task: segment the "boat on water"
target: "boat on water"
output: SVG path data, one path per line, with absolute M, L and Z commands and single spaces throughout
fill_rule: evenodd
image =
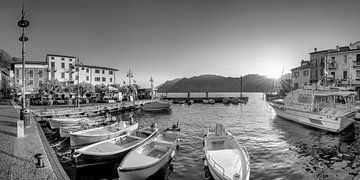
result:
M 209 99 L 208 102 L 209 100 L 209 104 L 215 104 L 215 99 Z
M 126 155 L 121 163 L 118 168 L 118 173 L 121 180 L 145 179 L 154 174 L 172 160 L 175 155 L 179 137 L 180 133 L 180 129 L 174 124 L 173 128 L 169 128 L 163 131 L 158 135 L 151 139 L 146 143 L 131 151 Z
M 241 102 L 240 101 L 238 98 L 234 97 L 232 98 L 230 98 L 230 103 L 233 104 L 237 105 Z
M 195 102 L 192 100 L 188 100 L 187 103 L 189 105 L 193 104 Z
M 207 99 L 203 99 L 203 104 L 209 104 L 209 100 Z
M 222 99 L 222 103 L 225 104 L 230 104 L 230 98 L 225 97 L 225 98 Z
M 117 137 L 121 135 L 127 134 L 132 132 L 136 130 L 138 127 L 138 123 L 134 123 L 126 121 L 120 121 L 122 122 L 118 122 L 111 125 L 95 128 L 70 133 L 70 144 L 72 149 L 87 145 L 101 141 Z
M 75 118 L 69 117 L 64 117 L 52 118 L 48 121 L 51 128 L 52 129 L 57 129 L 61 127 L 69 127 L 83 124 L 88 123 L 97 122 L 101 122 L 106 121 L 106 117 L 102 116 L 98 116 L 96 117 L 79 117 Z
M 337 133 L 341 131 L 353 123 L 357 110 L 354 109 L 356 92 L 346 90 L 345 88 L 327 87 L 321 87 L 317 89 L 313 89 L 310 87 L 306 87 L 303 89 L 298 89 L 289 93 L 285 98 L 272 101 L 270 104 L 278 116 L 290 120 L 313 127 Z
M 170 109 L 170 103 L 166 102 L 158 101 L 152 101 L 154 102 L 150 102 L 146 103 L 141 107 L 143 111 L 153 112 L 162 111 L 169 111 Z
M 228 180 L 232 179 L 237 180 L 248 180 L 250 177 L 250 158 L 248 153 L 246 149 L 237 142 L 234 137 L 229 131 L 224 128 L 222 124 L 216 124 L 215 131 L 211 132 L 210 133 L 210 129 L 205 136 L 204 141 L 204 149 L 205 155 L 204 162 L 206 174 L 207 177 L 210 173 L 214 180 Z
M 109 118 L 107 118 L 102 121 L 96 121 L 84 122 L 80 122 L 80 125 L 71 126 L 65 127 L 59 127 L 59 133 L 60 137 L 67 137 L 69 136 L 71 132 L 76 132 L 88 129 L 95 128 L 101 126 L 107 125 L 107 123 L 113 121 L 113 119 Z
M 146 142 L 151 138 L 157 133 L 158 129 L 155 124 L 152 124 L 151 127 L 148 127 L 137 130 L 129 134 L 124 135 L 110 139 L 99 142 L 83 147 L 79 149 L 75 150 L 74 158 L 78 158 L 80 157 L 85 160 L 90 161 L 102 161 L 100 162 L 106 161 L 117 160 L 122 157 L 123 157 L 131 150 Z

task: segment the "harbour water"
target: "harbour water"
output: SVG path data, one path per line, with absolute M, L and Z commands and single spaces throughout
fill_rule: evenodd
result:
M 202 147 L 203 137 L 206 127 L 220 123 L 224 124 L 235 137 L 239 143 L 246 147 L 250 155 L 251 163 L 251 179 L 360 179 L 357 175 L 360 171 L 360 164 L 359 153 L 360 147 L 359 132 L 360 126 L 356 123 L 339 134 L 330 133 L 285 120 L 275 115 L 274 111 L 263 98 L 263 93 L 243 93 L 249 97 L 249 103 L 236 105 L 213 104 L 172 105 L 172 110 L 168 113 L 147 113 L 139 111 L 125 113 L 117 115 L 119 120 L 127 120 L 131 114 L 138 123 L 141 128 L 153 122 L 157 123 L 161 130 L 178 122 L 181 129 L 181 141 L 179 150 L 172 162 L 174 170 L 165 177 L 172 180 L 182 179 L 193 180 L 204 179 L 204 172 L 202 159 L 204 155 Z M 80 179 L 84 177 L 109 178 L 117 178 L 116 169 L 117 163 L 96 167 L 93 172 L 91 169 L 77 170 L 70 168 L 73 164 L 67 158 L 66 144 L 56 148 L 66 170 L 72 179 Z M 55 145 L 58 140 L 53 139 L 51 143 Z M 159 176 L 165 175 L 160 173 Z

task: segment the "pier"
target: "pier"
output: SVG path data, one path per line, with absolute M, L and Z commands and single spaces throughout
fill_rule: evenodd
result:
M 59 161 L 54 151 L 50 146 L 40 125 L 36 119 L 41 118 L 47 118 L 62 115 L 80 114 L 85 115 L 87 113 L 101 111 L 120 112 L 126 110 L 136 109 L 140 107 L 151 100 L 147 100 L 130 102 L 123 102 L 110 104 L 94 105 L 87 104 L 87 107 L 77 108 L 51 107 L 51 109 L 45 109 L 39 108 L 31 110 L 30 122 L 30 126 L 24 128 L 22 124 L 18 125 L 21 107 L 11 100 L 0 100 L 0 116 L 2 116 L 0 123 L 0 141 L 2 142 L 0 146 L 0 161 L 2 162 L 0 166 L 0 179 L 52 179 L 67 180 L 69 178 Z M 20 132 L 22 128 L 25 132 Z M 24 137 L 20 136 L 24 133 Z

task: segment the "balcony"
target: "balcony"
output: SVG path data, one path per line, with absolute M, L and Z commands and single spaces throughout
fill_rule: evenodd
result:
M 360 68 L 360 61 L 354 61 L 353 64 L 353 68 Z
M 337 67 L 337 66 L 336 62 L 331 62 L 333 63 L 329 63 L 328 68 L 329 70 L 334 69 L 338 68 Z

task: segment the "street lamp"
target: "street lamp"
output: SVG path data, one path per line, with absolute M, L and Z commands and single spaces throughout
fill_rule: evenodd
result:
M 154 94 L 153 85 L 153 81 L 154 83 L 152 76 L 151 77 L 150 81 L 151 83 L 151 101 L 153 98 L 153 92 Z
M 127 72 L 127 76 L 129 79 L 129 88 L 131 92 L 130 95 L 130 97 L 132 97 L 131 84 L 131 79 L 133 76 L 133 74 L 129 68 L 129 71 Z M 131 100 L 131 99 L 130 98 L 130 100 Z
M 25 14 L 24 10 L 24 6 L 23 4 L 22 15 L 20 22 L 19 20 L 17 24 L 21 29 L 22 27 L 22 34 L 20 38 L 19 39 L 22 43 L 22 52 L 21 50 L 22 56 L 22 87 L 23 85 L 22 92 L 22 108 L 20 112 L 20 120 L 25 120 L 24 114 L 26 106 L 25 101 L 25 57 L 24 59 L 25 53 L 25 42 L 29 40 L 28 39 L 25 35 L 25 28 L 29 26 L 29 21 L 25 20 L 24 16 Z

